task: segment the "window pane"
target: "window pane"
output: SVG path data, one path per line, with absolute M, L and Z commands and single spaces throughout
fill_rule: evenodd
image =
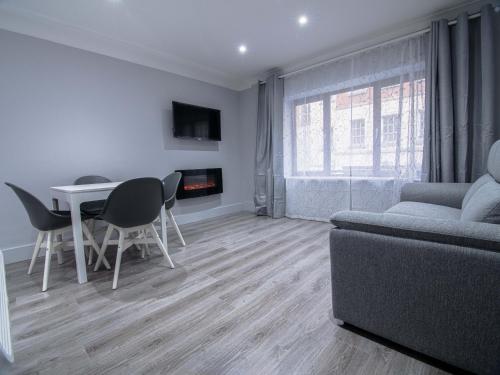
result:
M 396 140 L 396 131 L 399 121 L 399 115 L 386 115 L 382 117 L 382 144 L 388 146 L 393 145 Z
M 295 135 L 296 143 L 296 169 L 298 173 L 321 172 L 324 170 L 324 149 L 323 112 L 323 100 L 304 104 L 295 105 L 295 127 L 296 131 Z
M 380 175 L 385 176 L 420 176 L 423 146 L 423 120 L 425 100 L 425 80 L 419 80 L 411 82 L 407 81 L 394 85 L 382 87 L 381 93 L 382 134 Z
M 417 113 L 416 126 L 417 127 L 416 132 L 416 143 L 419 144 L 423 144 L 424 136 L 425 122 L 425 110 L 423 109 L 418 109 Z
M 359 119 L 351 120 L 351 147 L 354 148 L 361 148 L 365 147 L 365 120 L 361 118 L 362 119 Z
M 373 172 L 373 87 L 364 88 L 332 95 L 330 103 L 331 107 L 331 174 L 343 176 L 371 176 Z
M 415 173 L 414 177 L 419 178 L 421 177 L 423 157 L 423 150 L 425 126 L 425 79 L 421 79 L 413 82 L 413 90 L 414 94 L 413 101 L 414 117 L 415 117 L 412 134 L 414 155 L 413 155 L 415 167 L 414 166 Z

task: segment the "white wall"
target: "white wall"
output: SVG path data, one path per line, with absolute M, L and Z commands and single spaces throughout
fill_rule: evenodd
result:
M 45 204 L 50 205 L 49 186 L 71 184 L 79 175 L 98 174 L 118 181 L 141 176 L 155 176 L 161 178 L 176 169 L 219 167 L 223 169 L 224 191 L 223 195 L 179 201 L 174 210 L 183 222 L 249 208 L 253 190 L 253 154 L 256 136 L 250 124 L 256 120 L 256 101 L 251 97 L 257 93 L 251 89 L 241 93 L 187 78 L 77 49 L 22 35 L 0 30 L 0 182 L 8 181 L 17 184 L 38 196 Z M 171 135 L 171 105 L 172 99 L 222 110 L 222 142 L 202 142 L 174 139 Z M 35 235 L 23 208 L 11 190 L 2 184 L 0 188 L 0 249 L 13 249 L 6 252 L 7 261 L 15 259 L 15 255 L 29 250 Z

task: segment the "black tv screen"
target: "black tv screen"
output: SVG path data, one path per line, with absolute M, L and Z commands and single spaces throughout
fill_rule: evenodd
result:
M 221 141 L 220 110 L 213 109 L 172 101 L 173 113 L 174 137 L 183 138 L 193 138 L 201 140 L 203 139 Z

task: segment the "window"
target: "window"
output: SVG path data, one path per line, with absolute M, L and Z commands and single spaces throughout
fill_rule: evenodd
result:
M 303 173 L 317 173 L 322 171 L 324 167 L 324 147 L 323 140 L 324 136 L 323 115 L 323 100 L 311 101 L 307 103 L 299 104 L 295 107 L 295 122 L 296 148 L 295 152 L 297 156 L 295 162 L 297 171 Z
M 416 142 L 419 144 L 423 144 L 424 137 L 425 121 L 425 111 L 423 110 L 418 110 L 417 115 L 417 122 L 416 120 L 417 127 Z
M 382 145 L 387 146 L 393 145 L 396 141 L 396 135 L 397 137 L 396 129 L 398 122 L 399 115 L 387 115 L 382 117 Z
M 354 175 L 362 175 L 373 169 L 373 144 L 372 140 L 373 130 L 373 87 L 369 86 L 362 89 L 358 89 L 330 94 L 328 97 L 330 101 L 330 144 L 326 146 L 330 149 L 330 169 L 328 174 L 333 176 Z
M 401 77 L 380 81 L 346 90 L 325 93 L 310 98 L 295 100 L 292 104 L 292 132 L 291 167 L 293 175 L 333 176 L 388 177 L 399 175 L 420 176 L 423 148 L 423 118 L 425 111 L 425 79 L 400 81 Z
M 351 120 L 351 147 L 358 148 L 363 148 L 365 145 L 365 123 L 364 119 L 354 119 L 356 120 Z

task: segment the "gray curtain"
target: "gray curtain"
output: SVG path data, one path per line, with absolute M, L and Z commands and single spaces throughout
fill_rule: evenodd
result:
M 495 140 L 500 139 L 500 74 L 498 70 L 500 59 L 500 16 L 490 4 L 481 9 L 481 17 L 469 19 L 467 14 L 463 14 L 458 17 L 456 25 L 448 26 L 448 19 L 432 22 L 429 47 L 429 60 L 427 64 L 425 138 L 422 180 L 433 182 L 471 182 L 485 173 L 488 150 Z
M 254 199 L 257 215 L 266 215 L 276 218 L 284 217 L 285 213 L 285 183 L 283 171 L 283 95 L 284 91 L 283 80 L 278 78 L 278 74 L 276 71 L 266 79 L 266 82 L 259 85 L 257 134 L 256 141 L 255 179 L 255 194 Z

